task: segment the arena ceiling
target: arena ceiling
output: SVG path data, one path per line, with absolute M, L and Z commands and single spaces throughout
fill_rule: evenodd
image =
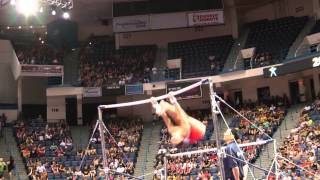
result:
M 74 7 L 71 12 L 71 18 L 79 23 L 91 21 L 97 21 L 100 19 L 111 19 L 112 15 L 112 3 L 114 2 L 133 1 L 137 0 L 74 0 Z M 27 19 L 21 15 L 17 15 L 14 7 L 9 4 L 0 8 L 0 25 L 5 26 L 32 25 L 33 24 L 44 25 L 48 23 L 57 18 L 61 17 L 61 12 L 55 16 L 51 16 L 51 11 L 49 7 L 45 7 L 44 13 L 35 17 L 36 18 L 31 18 Z M 258 0 L 260 1 L 252 0 L 234 0 L 235 6 L 241 8 L 248 8 L 261 5 L 267 3 L 277 0 Z
M 117 2 L 130 1 L 128 0 L 74 0 L 74 7 L 71 11 L 71 18 L 78 22 L 82 22 L 96 20 L 100 18 L 112 18 L 112 3 Z M 38 15 L 34 18 L 29 18 L 27 19 L 21 15 L 17 15 L 14 7 L 9 4 L 5 5 L 7 6 L 0 7 L 0 25 L 4 26 L 25 25 L 29 24 L 33 22 L 42 24 L 46 24 L 51 21 L 60 17 L 61 17 L 61 13 L 56 15 L 57 16 L 52 16 L 50 12 L 51 12 L 50 7 L 45 7 L 43 13 Z

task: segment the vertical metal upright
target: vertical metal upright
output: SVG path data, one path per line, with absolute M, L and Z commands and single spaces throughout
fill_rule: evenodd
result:
M 275 174 L 275 180 L 278 180 L 279 178 L 279 174 L 278 169 L 279 171 L 278 167 L 279 169 L 278 164 L 278 155 L 277 150 L 276 139 L 273 139 L 274 156 L 274 160 Z
M 220 128 L 217 115 L 220 113 L 217 110 L 217 106 L 218 106 L 217 102 L 215 98 L 215 93 L 213 89 L 213 83 L 211 77 L 209 80 L 209 90 L 211 105 L 212 119 L 214 128 L 216 145 L 217 146 L 218 160 L 219 168 L 222 180 L 225 180 L 225 174 L 224 167 L 223 158 L 221 155 L 221 144 L 219 135 L 220 133 Z
M 102 116 L 102 112 L 101 108 L 98 107 L 98 115 L 99 129 L 101 141 L 102 154 L 103 160 L 103 167 L 104 169 L 107 174 L 106 175 L 108 180 L 109 178 L 109 173 L 107 172 L 106 171 L 108 168 L 108 164 L 106 155 L 105 142 L 104 129 Z
M 167 155 L 165 153 L 164 158 L 164 180 L 167 180 L 167 163 L 168 163 L 167 159 Z

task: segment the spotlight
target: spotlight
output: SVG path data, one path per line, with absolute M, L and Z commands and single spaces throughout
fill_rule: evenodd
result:
M 39 12 L 42 13 L 43 13 L 43 7 L 40 7 Z
M 30 29 L 34 28 L 32 27 L 34 26 L 30 26 Z
M 8 25 L 7 27 L 8 31 L 10 28 Z
M 15 0 L 11 0 L 10 3 L 13 7 L 16 3 L 16 1 Z
M 70 14 L 68 12 L 64 12 L 63 15 L 64 20 L 65 19 L 69 19 L 70 18 Z
M 41 41 L 41 44 L 44 44 L 44 41 Z
M 38 0 L 19 0 L 16 5 L 17 9 L 18 12 L 26 16 L 27 17 L 31 15 L 35 15 L 37 12 L 39 8 L 38 7 L 39 4 Z
M 19 26 L 17 27 L 20 29 L 23 27 Z
M 43 40 L 41 39 L 43 38 L 39 37 L 39 41 Z
M 56 15 L 56 11 L 54 10 L 53 9 L 51 13 L 54 17 Z
M 56 11 L 56 7 L 55 6 L 51 6 L 51 13 L 54 17 L 55 16 L 57 12 Z

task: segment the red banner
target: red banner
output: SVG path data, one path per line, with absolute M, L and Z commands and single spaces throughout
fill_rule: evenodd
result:
M 208 25 L 219 24 L 223 24 L 224 22 L 224 20 L 223 11 L 207 11 L 203 12 L 193 12 L 188 14 L 188 20 L 189 26 L 197 26 Z

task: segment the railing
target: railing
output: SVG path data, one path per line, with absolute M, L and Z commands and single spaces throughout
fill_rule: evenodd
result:
M 10 43 L 12 50 L 12 56 L 11 67 L 14 78 L 16 80 L 20 77 L 21 73 L 21 66 L 16 54 L 11 44 Z

